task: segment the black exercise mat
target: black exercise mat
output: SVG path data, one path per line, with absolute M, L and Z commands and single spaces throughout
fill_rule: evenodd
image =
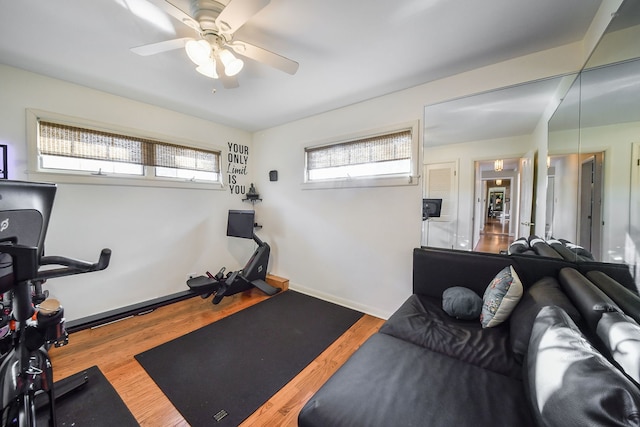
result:
M 250 415 L 293 378 L 357 321 L 364 314 L 299 293 L 289 290 L 186 335 L 135 356 L 140 363 L 187 421 L 194 426 L 236 426 Z
M 73 375 L 72 377 L 88 377 L 85 385 L 56 400 L 56 412 L 57 426 L 62 427 L 72 426 L 79 427 L 87 426 L 94 427 L 109 427 L 116 426 L 123 427 L 139 425 L 116 391 L 96 365 L 86 370 Z M 47 425 L 48 415 L 48 405 L 37 411 L 37 425 Z M 68 378 L 55 383 L 53 390 L 57 390 L 60 385 L 72 378 Z

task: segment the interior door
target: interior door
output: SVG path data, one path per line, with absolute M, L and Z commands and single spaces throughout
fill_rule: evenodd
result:
M 631 174 L 630 207 L 630 230 L 631 250 L 626 251 L 625 260 L 634 270 L 634 276 L 636 280 L 637 289 L 640 289 L 640 143 L 634 143 L 633 146 Z
M 486 182 L 482 181 L 479 162 L 475 162 L 475 172 L 474 205 L 473 228 L 473 235 L 472 248 L 475 248 L 480 239 L 480 233 L 484 227 L 485 219 L 486 215 L 485 204 Z
M 456 229 L 457 225 L 458 201 L 457 162 L 446 162 L 448 163 L 426 164 L 424 167 L 424 179 L 423 198 L 442 198 L 441 216 L 437 218 L 431 218 L 422 222 L 422 245 L 426 246 L 448 248 L 453 248 L 455 244 Z
M 593 180 L 595 164 L 594 157 L 590 158 L 582 162 L 581 166 L 580 183 L 580 200 L 579 231 L 577 243 L 589 251 L 591 251 L 592 243 L 591 239 L 592 231 L 593 195 Z
M 631 181 L 630 202 L 630 226 L 632 237 L 635 240 L 640 237 L 640 143 L 634 143 L 633 146 L 632 165 L 631 172 L 632 177 Z M 636 244 L 640 244 L 640 241 L 636 241 Z
M 579 224 L 578 243 L 586 249 L 590 251 L 596 260 L 601 259 L 602 232 L 602 227 L 603 171 L 603 166 L 604 152 L 599 152 L 590 154 L 584 158 L 581 164 L 580 179 Z
M 520 159 L 520 190 L 518 227 L 516 230 L 516 236 L 522 237 L 526 237 L 534 234 L 534 222 L 535 214 L 533 202 L 534 198 L 534 191 L 535 153 L 532 150 Z

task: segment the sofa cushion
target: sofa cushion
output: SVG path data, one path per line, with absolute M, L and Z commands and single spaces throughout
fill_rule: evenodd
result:
M 465 287 L 458 286 L 446 289 L 443 293 L 443 299 L 442 306 L 444 311 L 451 316 L 459 319 L 474 320 L 479 318 L 482 308 L 483 301 L 481 297 L 472 290 Z
M 523 293 L 523 286 L 517 274 L 512 266 L 507 266 L 498 273 L 487 287 L 483 297 L 483 305 L 480 320 L 483 327 L 493 327 L 499 325 L 507 319 L 519 301 Z
M 351 357 L 318 391 L 307 403 L 299 414 L 298 423 L 300 427 L 351 426 L 383 427 L 396 426 L 423 426 L 436 427 L 469 426 L 480 427 L 511 426 L 525 427 L 532 426 L 534 421 L 528 405 L 522 382 L 463 362 L 385 334 L 377 333 L 370 337 Z
M 557 280 L 552 277 L 546 277 L 533 284 L 529 289 L 525 290 L 522 298 L 512 313 L 509 319 L 510 327 L 510 338 L 511 348 L 516 359 L 521 363 L 526 354 L 534 321 L 538 313 L 544 306 L 553 305 L 561 307 L 576 323 L 580 324 L 582 320 L 577 309 L 571 302 L 567 296 L 563 293 Z
M 533 410 L 540 426 L 636 426 L 640 424 L 640 390 L 589 343 L 568 315 L 560 307 L 548 306 L 540 310 L 534 323 L 527 358 L 525 378 Z
M 483 328 L 478 321 L 456 319 L 444 312 L 440 299 L 414 294 L 408 298 L 402 306 L 383 324 L 379 331 L 423 347 L 501 374 L 520 378 L 522 373 L 521 366 L 515 362 L 511 354 L 509 340 L 509 328 L 507 323 L 494 328 Z

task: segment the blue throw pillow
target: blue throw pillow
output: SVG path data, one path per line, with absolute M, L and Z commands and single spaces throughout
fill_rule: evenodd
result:
M 443 309 L 447 314 L 458 319 L 471 320 L 478 319 L 482 309 L 482 299 L 473 290 L 463 287 L 457 286 L 446 289 L 443 293 L 443 302 L 442 300 Z

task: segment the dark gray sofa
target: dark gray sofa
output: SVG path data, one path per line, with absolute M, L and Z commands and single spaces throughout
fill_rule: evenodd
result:
M 563 260 L 524 256 L 511 256 L 426 248 L 416 248 L 413 253 L 413 295 L 354 354 L 321 388 L 301 410 L 298 420 L 301 427 L 339 426 L 456 426 L 613 425 L 640 425 L 640 389 L 637 382 L 638 373 L 627 374 L 618 364 L 604 341 L 599 338 L 596 329 L 603 312 L 623 311 L 607 295 L 582 275 L 573 264 Z M 479 321 L 455 319 L 442 310 L 442 293 L 450 287 L 461 286 L 471 289 L 481 296 L 498 271 L 509 265 L 516 271 L 524 286 L 524 294 L 506 322 L 495 327 L 483 328 Z M 575 364 L 577 375 L 568 370 L 562 379 L 569 385 L 548 392 L 544 387 L 547 369 L 537 363 L 547 363 L 554 351 L 547 351 L 544 346 L 551 330 L 580 334 L 579 327 L 598 354 L 585 356 L 586 365 Z M 577 306 L 567 295 L 565 288 L 578 300 Z M 593 382 L 583 373 L 595 372 Z M 553 420 L 559 416 L 568 418 L 557 424 Z M 542 311 L 549 305 L 558 312 Z M 626 296 L 627 288 L 617 283 Z M 536 344 L 535 350 L 529 347 L 530 340 Z M 561 402 L 561 407 L 554 407 L 553 402 Z M 588 399 L 580 393 L 591 393 Z M 623 322 L 629 318 L 620 314 Z

